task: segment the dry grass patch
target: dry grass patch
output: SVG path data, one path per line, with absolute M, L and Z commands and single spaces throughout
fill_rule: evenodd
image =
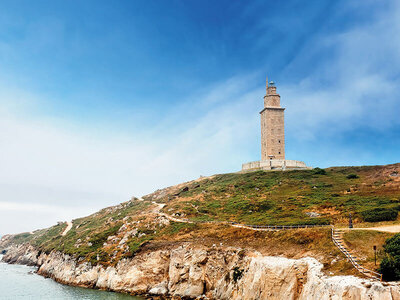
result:
M 392 237 L 395 233 L 388 233 L 376 231 L 364 230 L 355 230 L 344 233 L 343 239 L 348 247 L 354 255 L 360 259 L 361 264 L 365 267 L 373 270 L 377 270 L 380 262 L 384 255 L 383 245 L 388 238 Z M 375 267 L 374 258 L 374 253 L 373 246 L 377 246 L 377 264 Z

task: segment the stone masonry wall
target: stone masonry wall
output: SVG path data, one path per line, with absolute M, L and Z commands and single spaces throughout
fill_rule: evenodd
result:
M 261 160 L 280 159 L 285 159 L 285 146 L 284 123 L 284 109 L 280 105 L 280 96 L 276 92 L 276 87 L 272 86 L 267 86 L 267 93 L 264 99 L 264 109 L 260 112 L 261 116 L 261 152 Z

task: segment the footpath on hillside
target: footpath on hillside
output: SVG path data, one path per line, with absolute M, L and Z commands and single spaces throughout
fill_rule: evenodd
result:
M 61 235 L 64 236 L 70 231 L 73 225 L 71 221 L 70 223 L 68 220 L 67 225 L 67 227 L 65 229 L 62 233 Z
M 385 232 L 394 233 L 399 233 L 400 231 L 400 224 L 398 225 L 385 225 L 374 227 L 363 227 L 348 229 L 350 228 L 340 228 L 343 230 L 368 230 Z

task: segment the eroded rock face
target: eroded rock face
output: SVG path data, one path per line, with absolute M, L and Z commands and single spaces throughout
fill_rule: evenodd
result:
M 8 248 L 3 250 L 4 254 L 2 261 L 12 264 L 17 264 L 33 266 L 37 265 L 38 259 L 40 252 L 38 251 L 33 247 L 29 245 L 18 245 L 16 246 L 11 246 Z
M 323 265 L 313 258 L 305 258 L 297 260 L 278 257 L 263 256 L 257 252 L 252 252 L 234 248 L 210 248 L 195 246 L 189 244 L 171 249 L 159 250 L 140 254 L 131 259 L 123 259 L 114 267 L 93 266 L 89 263 L 79 263 L 73 257 L 57 252 L 53 252 L 49 254 L 41 253 L 29 245 L 11 246 L 3 258 L 4 262 L 37 265 L 39 274 L 50 277 L 60 282 L 73 285 L 92 287 L 136 294 L 150 294 L 168 297 L 187 298 L 202 297 L 212 299 L 297 299 L 301 300 L 358 299 L 400 300 L 400 289 L 398 284 L 383 285 L 379 282 L 365 280 L 352 276 L 339 276 L 327 277 L 321 271 Z

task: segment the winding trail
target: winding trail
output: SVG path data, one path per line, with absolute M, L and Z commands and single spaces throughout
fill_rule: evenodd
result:
M 255 228 L 244 225 L 238 224 L 231 224 L 232 227 L 241 228 L 250 229 L 248 230 L 263 231 L 272 231 L 275 229 L 265 228 Z
M 152 201 L 152 204 L 156 205 L 156 207 L 152 209 L 152 213 L 160 213 L 160 210 L 167 204 L 162 203 L 158 203 L 154 201 Z
M 61 235 L 64 236 L 70 231 L 73 225 L 72 222 L 67 221 L 67 226 L 64 231 L 63 231 Z
M 158 203 L 154 201 L 152 203 L 157 206 L 152 210 L 152 212 L 157 214 L 161 216 L 163 216 L 171 221 L 183 223 L 195 223 L 193 222 L 188 220 L 176 218 L 169 215 L 165 213 L 160 212 L 160 210 L 167 204 Z

